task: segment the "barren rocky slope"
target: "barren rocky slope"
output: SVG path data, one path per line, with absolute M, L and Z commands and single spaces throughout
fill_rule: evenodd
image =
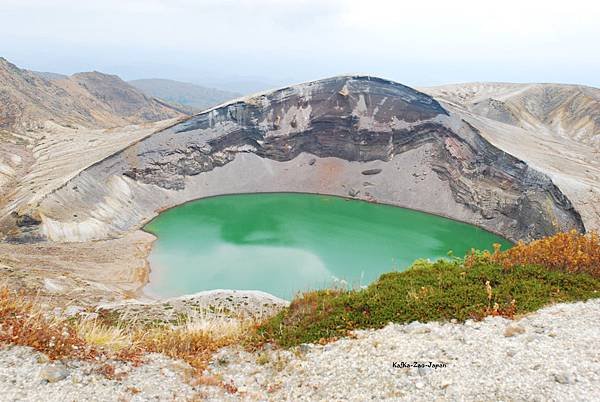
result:
M 20 132 L 42 128 L 47 120 L 63 126 L 82 126 L 88 128 L 106 128 L 162 120 L 183 115 L 171 107 L 143 94 L 116 76 L 96 72 L 76 74 L 68 78 L 49 81 L 32 72 L 19 68 L 0 57 L 0 129 Z
M 478 129 L 481 135 L 497 147 L 521 159 L 534 168 L 547 174 L 576 207 L 581 215 L 587 230 L 600 230 L 600 108 L 600 89 L 575 85 L 545 84 L 467 83 L 420 89 L 436 98 L 449 110 L 457 114 Z
M 164 118 L 181 114 L 142 94 L 116 77 L 97 73 L 83 73 L 72 77 L 52 76 L 52 82 L 36 73 L 21 69 L 0 58 L 0 215 L 5 218 L 36 202 L 50 192 L 59 187 L 83 169 L 140 139 L 173 123 L 177 120 Z M 146 282 L 147 268 L 145 258 L 154 236 L 143 233 L 135 233 L 117 240 L 77 246 L 50 243 L 37 246 L 16 246 L 0 243 L 0 281 L 10 283 L 16 287 L 53 294 L 86 295 L 90 302 L 104 300 L 102 295 L 121 297 L 134 294 Z M 96 300 L 94 294 L 101 295 Z
M 440 100 L 460 105 L 477 115 L 528 130 L 541 132 L 556 139 L 568 139 L 589 145 L 600 150 L 600 89 L 578 85 L 554 84 L 473 83 L 427 88 L 423 90 Z
M 52 242 L 20 245 L 0 243 L 0 281 L 36 293 L 40 292 L 55 300 L 60 296 L 69 300 L 79 299 L 77 303 L 91 303 L 138 295 L 137 291 L 146 284 L 148 271 L 146 258 L 154 237 L 141 231 L 136 231 L 121 238 L 90 243 L 70 244 Z M 5 167 L 0 173 L 0 213 L 5 219 L 35 204 L 47 194 L 63 185 L 80 171 L 140 139 L 171 124 L 174 119 L 161 122 L 130 126 L 114 129 L 69 129 L 47 121 L 45 129 L 24 134 L 6 133 L 0 146 L 0 157 L 4 156 L 5 165 L 0 159 L 0 168 Z
M 79 400 L 112 401 L 118 399 L 136 401 L 158 400 L 261 401 L 362 401 L 366 400 L 415 401 L 430 400 L 595 401 L 600 391 L 600 351 L 596 346 L 600 341 L 600 333 L 590 323 L 600 320 L 600 304 L 597 299 L 583 303 L 557 304 L 512 322 L 500 317 L 489 317 L 482 321 L 468 320 L 465 324 L 447 323 L 412 323 L 404 325 L 391 324 L 380 330 L 357 331 L 353 339 L 346 338 L 327 345 L 302 345 L 294 350 L 266 349 L 258 353 L 250 353 L 237 346 L 224 349 L 214 356 L 202 382 L 194 379 L 192 368 L 186 363 L 155 354 L 146 356 L 142 365 L 113 362 L 117 376 L 106 378 L 101 373 L 102 363 L 73 360 L 51 363 L 45 355 L 24 347 L 0 349 L 0 393 L 10 400 L 30 401 L 49 400 Z M 221 379 L 228 387 L 213 386 L 207 379 Z
M 62 154 L 68 154 L 72 151 L 74 159 L 79 151 L 90 152 L 85 147 L 81 149 L 69 142 L 79 137 L 86 137 L 91 141 L 102 138 L 104 133 L 100 129 L 147 123 L 184 116 L 179 112 L 171 107 L 141 93 L 117 77 L 96 72 L 76 74 L 70 77 L 47 73 L 37 73 L 21 69 L 0 57 L 0 206 L 6 202 L 7 193 L 16 188 L 24 176 L 30 173 L 30 168 L 37 158 L 33 149 L 42 147 L 46 139 L 54 143 L 63 142 L 59 147 Z M 94 131 L 93 140 L 89 136 L 90 131 Z M 51 176 L 55 173 L 50 171 L 46 172 Z M 94 148 L 92 142 L 87 148 Z M 131 128 L 120 131 L 132 131 Z

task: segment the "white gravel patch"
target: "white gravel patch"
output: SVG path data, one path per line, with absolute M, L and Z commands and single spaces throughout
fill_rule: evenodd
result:
M 26 347 L 6 347 L 0 350 L 0 401 L 59 401 L 63 402 L 80 401 L 189 401 L 199 394 L 186 383 L 186 376 L 191 368 L 182 362 L 172 360 L 158 354 L 147 355 L 147 363 L 137 367 L 121 362 L 105 362 L 100 363 L 75 361 L 59 362 L 48 362 L 44 355 Z M 115 367 L 117 376 L 122 375 L 122 380 L 112 380 L 97 371 L 106 363 Z M 54 377 L 58 372 L 63 375 Z
M 600 298 L 589 302 L 555 305 L 516 321 L 490 317 L 480 322 L 468 321 L 464 324 L 440 323 L 397 325 L 391 324 L 380 330 L 357 331 L 355 339 L 344 339 L 328 345 L 304 345 L 293 350 L 274 350 L 270 348 L 262 352 L 250 353 L 238 348 L 227 348 L 216 354 L 205 376 L 214 376 L 236 387 L 238 391 L 230 395 L 222 386 L 190 386 L 189 366 L 157 354 L 149 355 L 147 364 L 137 367 L 122 363 L 115 363 L 116 370 L 126 373 L 121 380 L 110 380 L 93 370 L 98 366 L 88 362 L 65 362 L 54 371 L 39 353 L 23 347 L 11 347 L 0 350 L 0 401 L 100 401 L 227 400 L 354 401 L 377 400 L 410 400 L 597 401 L 600 396 Z M 410 365 L 414 362 L 440 364 L 437 368 L 421 367 L 402 367 L 402 361 Z
M 242 351 L 222 350 L 211 366 L 211 372 L 236 385 L 239 393 L 274 400 L 308 401 L 423 400 L 586 401 L 600 401 L 600 299 L 584 303 L 564 304 L 552 306 L 515 322 L 497 317 L 490 317 L 480 322 L 469 321 L 464 324 L 440 323 L 397 325 L 391 324 L 380 330 L 357 332 L 357 339 L 346 339 L 324 346 L 307 345 L 303 351 L 271 351 L 257 363 L 257 356 Z M 394 363 L 415 363 L 433 362 L 447 366 L 437 368 L 394 367 Z M 214 400 L 222 399 L 223 395 L 214 394 Z M 506 332 L 507 325 L 513 329 Z

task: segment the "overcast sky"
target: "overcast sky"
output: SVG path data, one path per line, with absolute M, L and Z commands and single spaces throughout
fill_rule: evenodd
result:
M 504 0 L 496 1 L 474 0 L 395 0 L 77 0 L 0 0 L 0 55 L 25 68 L 66 73 L 94 70 L 118 74 L 126 79 L 162 77 L 218 86 L 237 85 L 236 81 L 254 81 L 259 85 L 278 85 L 346 73 L 366 73 L 392 79 L 413 86 L 472 81 L 558 82 L 579 83 L 600 87 L 600 2 L 585 0 L 553 1 Z

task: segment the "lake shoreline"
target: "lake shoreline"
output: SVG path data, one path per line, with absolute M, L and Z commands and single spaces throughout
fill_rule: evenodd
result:
M 474 225 L 410 209 L 321 194 L 279 192 L 275 193 L 254 193 L 205 198 L 164 211 L 143 228 L 157 238 L 147 259 L 152 270 L 145 293 L 163 299 L 215 289 L 260 290 L 289 301 L 297 293 L 322 288 L 359 288 L 373 282 L 383 273 L 408 268 L 415 260 L 423 258 L 438 259 L 447 256 L 450 251 L 457 256 L 464 256 L 471 248 L 492 250 L 494 242 L 510 248 L 510 242 Z

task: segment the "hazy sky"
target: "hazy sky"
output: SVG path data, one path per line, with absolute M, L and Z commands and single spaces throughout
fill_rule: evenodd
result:
M 586 0 L 552 1 L 504 0 L 498 1 L 472 0 L 412 0 L 408 1 L 364 0 L 59 0 L 0 0 L 0 55 L 25 68 L 66 73 L 89 70 L 116 73 L 126 79 L 158 77 L 170 78 L 218 86 L 237 85 L 236 81 L 260 81 L 270 85 L 297 82 L 345 73 L 365 73 L 386 77 L 412 86 L 469 81 L 568 82 L 600 86 L 600 2 Z

